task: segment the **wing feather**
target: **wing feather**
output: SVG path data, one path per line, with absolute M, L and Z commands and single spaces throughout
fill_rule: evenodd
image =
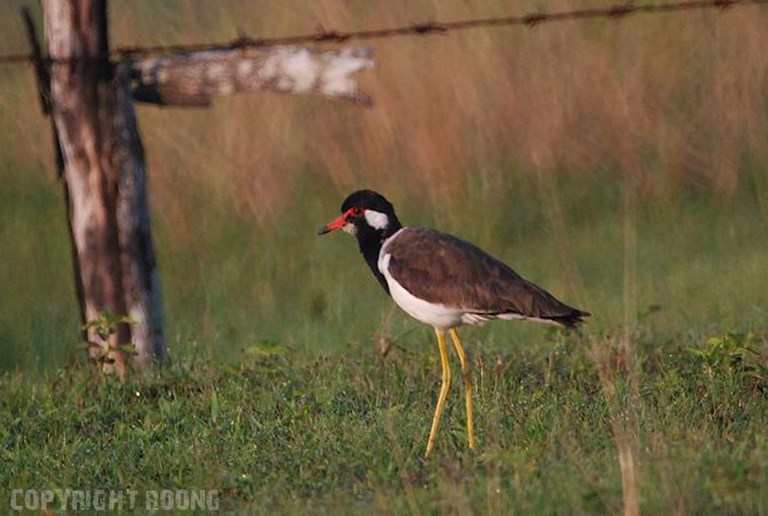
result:
M 517 314 L 524 317 L 546 319 L 567 326 L 573 326 L 581 322 L 581 317 L 589 315 L 560 301 L 547 291 L 522 277 L 508 266 L 472 244 L 447 234 L 421 227 L 408 227 L 382 250 L 390 255 L 388 273 L 413 295 L 424 300 L 462 309 L 468 312 L 486 315 Z

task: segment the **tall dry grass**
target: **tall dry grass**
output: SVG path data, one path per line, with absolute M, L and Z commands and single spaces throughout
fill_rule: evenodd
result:
M 278 211 L 297 202 L 297 185 L 310 173 L 318 188 L 346 191 L 365 184 L 388 190 L 423 192 L 434 203 L 446 196 L 462 202 L 468 181 L 480 181 L 490 193 L 522 170 L 546 176 L 552 172 L 586 175 L 609 167 L 635 175 L 639 192 L 667 193 L 693 183 L 730 193 L 744 178 L 746 157 L 756 170 L 768 162 L 768 51 L 768 9 L 748 7 L 721 12 L 693 12 L 680 15 L 637 16 L 621 21 L 566 22 L 527 29 L 519 28 L 479 30 L 427 38 L 406 38 L 375 42 L 378 66 L 363 78 L 376 103 L 371 111 L 319 99 L 289 98 L 267 94 L 223 99 L 212 109 L 200 111 L 141 108 L 140 116 L 155 198 L 171 221 L 183 229 L 184 217 L 178 190 L 185 184 L 198 185 L 234 203 L 239 210 L 267 222 Z M 361 3 L 336 0 L 269 2 L 237 0 L 213 3 L 185 0 L 169 2 L 111 0 L 111 37 L 114 45 L 192 42 L 231 39 L 240 31 L 265 36 L 311 31 L 321 27 L 347 30 L 388 26 L 423 20 L 440 20 L 584 7 L 586 3 L 565 0 L 496 2 L 442 1 Z M 19 160 L 49 160 L 48 137 L 36 108 L 31 68 L 5 68 L 1 101 L 5 145 Z M 22 51 L 26 46 L 17 14 L 19 5 L 37 5 L 33 0 L 13 0 L 0 6 L 1 52 Z

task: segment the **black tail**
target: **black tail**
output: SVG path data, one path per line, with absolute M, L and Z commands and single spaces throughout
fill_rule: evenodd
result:
M 549 317 L 548 319 L 559 324 L 567 329 L 574 329 L 585 322 L 583 318 L 591 316 L 591 313 L 573 308 L 570 314 L 559 316 Z

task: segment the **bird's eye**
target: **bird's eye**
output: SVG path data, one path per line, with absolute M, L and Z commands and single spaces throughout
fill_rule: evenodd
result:
M 352 209 L 352 215 L 357 216 L 358 216 L 362 215 L 363 211 L 361 208 L 356 207 Z

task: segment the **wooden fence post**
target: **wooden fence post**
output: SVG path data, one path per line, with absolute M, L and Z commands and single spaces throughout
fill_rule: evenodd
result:
M 69 188 L 64 178 L 64 168 L 62 152 L 54 120 L 52 116 L 50 82 L 50 70 L 46 65 L 40 45 L 36 28 L 31 13 L 27 7 L 22 7 L 21 13 L 25 26 L 34 61 L 39 100 L 42 114 L 49 117 L 53 142 L 57 178 L 61 182 L 64 193 L 67 220 L 71 220 L 71 206 Z M 85 329 L 86 319 L 82 280 L 77 262 L 76 246 L 71 224 L 67 224 L 70 247 L 76 294 L 78 302 L 80 322 L 82 329 L 82 338 L 87 341 L 88 337 Z
M 160 293 L 150 229 L 143 153 L 135 121 L 127 72 L 109 61 L 106 0 L 43 0 L 44 25 L 49 53 L 52 60 L 50 77 L 52 113 L 63 156 L 63 173 L 69 194 L 69 221 L 75 246 L 76 266 L 81 276 L 85 319 L 94 320 L 106 311 L 130 316 L 136 323 L 132 325 L 122 324 L 110 339 L 115 370 L 122 376 L 127 362 L 124 354 L 116 349 L 118 345 L 132 343 L 137 350 L 136 364 L 142 366 L 165 356 Z M 99 341 L 93 333 L 88 340 Z

